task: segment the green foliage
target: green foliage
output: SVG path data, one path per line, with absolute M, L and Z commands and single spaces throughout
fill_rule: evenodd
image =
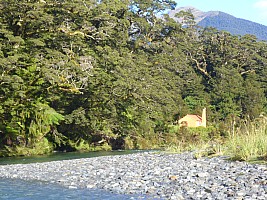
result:
M 236 128 L 233 132 L 229 134 L 229 138 L 226 143 L 227 149 L 227 154 L 230 155 L 233 160 L 249 161 L 255 159 L 260 159 L 264 158 L 265 155 L 266 157 L 267 147 L 266 145 L 267 141 L 267 131 L 266 127 L 267 123 L 266 117 L 260 117 L 262 118 L 258 118 L 253 121 L 245 121 L 241 123 L 239 127 Z
M 43 138 L 40 142 L 36 143 L 35 147 L 33 148 L 19 146 L 13 147 L 5 146 L 5 147 L 2 151 L 0 155 L 3 156 L 24 156 L 41 155 L 50 153 L 53 151 L 53 147 L 52 143 L 51 143 L 45 138 Z
M 213 140 L 220 137 L 221 136 L 217 135 L 217 131 L 215 127 L 211 126 L 207 127 L 181 127 L 179 130 L 177 134 L 180 141 L 186 143 L 196 143 L 200 141 L 201 142 L 207 142 L 211 140 Z
M 179 132 L 180 126 L 178 125 L 169 125 L 168 128 L 169 129 L 168 132 L 172 134 L 175 134 Z
M 199 99 L 199 97 L 190 96 L 186 96 L 184 99 L 185 105 L 187 106 L 190 113 L 197 113 L 195 112 L 201 108 L 205 107 L 205 100 L 203 99 Z
M 218 131 L 214 127 L 210 127 L 206 130 L 202 128 L 186 128 L 181 130 L 182 136 L 178 134 L 178 143 L 174 144 L 171 143 L 164 148 L 166 151 L 171 152 L 179 153 L 185 151 L 193 151 L 196 159 L 201 157 L 222 155 L 229 156 L 229 158 L 233 160 L 246 161 L 266 161 L 267 149 L 266 145 L 267 139 L 267 132 L 266 125 L 267 121 L 266 117 L 262 115 L 262 116 L 253 120 L 242 120 L 236 123 L 231 123 L 233 127 L 230 128 L 227 137 L 223 136 L 223 137 L 216 134 L 212 138 L 212 135 Z
M 189 113 L 199 113 L 204 106 L 209 109 L 208 120 L 210 124 L 223 124 L 226 119 L 243 118 L 248 115 L 253 119 L 266 109 L 267 80 L 267 58 L 266 43 L 259 42 L 252 36 L 235 36 L 213 29 L 201 29 L 195 26 L 192 16 L 185 16 L 189 26 L 185 27 L 163 14 L 168 9 L 173 9 L 176 4 L 172 1 L 147 0 L 143 1 L 97 1 L 91 0 L 55 1 L 51 0 L 35 1 L 0 0 L 0 137 L 1 135 L 0 148 L 11 154 L 24 154 L 44 153 L 54 150 L 81 150 L 110 149 L 116 142 L 123 140 L 117 148 L 159 148 L 169 143 L 180 145 L 183 141 L 208 141 L 218 136 L 212 128 L 179 130 L 174 126 L 170 126 L 177 118 Z

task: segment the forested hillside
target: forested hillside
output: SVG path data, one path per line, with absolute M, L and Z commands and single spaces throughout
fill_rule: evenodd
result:
M 0 0 L 0 124 L 1 152 L 5 155 L 40 154 L 58 150 L 92 149 L 96 146 L 120 148 L 125 148 L 125 141 L 132 142 L 129 148 L 141 148 L 137 142 L 139 138 L 150 141 L 169 132 L 168 127 L 180 117 L 188 113 L 200 113 L 203 107 L 207 107 L 209 125 L 216 126 L 234 118 L 256 117 L 266 110 L 267 74 L 267 45 L 263 42 L 258 42 L 256 36 L 250 35 L 239 37 L 214 29 L 197 29 L 190 13 L 183 13 L 186 28 L 177 23 L 167 15 L 157 18 L 162 11 L 175 8 L 175 2 L 170 0 L 75 0 L 71 1 L 55 0 Z
M 243 36 L 247 34 L 255 35 L 256 36 L 258 40 L 263 40 L 267 41 L 267 26 L 247 20 L 240 18 L 238 18 L 229 14 L 219 11 L 212 11 L 204 12 L 193 7 L 189 6 L 185 7 L 176 7 L 174 10 L 170 10 L 168 13 L 170 17 L 175 19 L 176 21 L 181 22 L 181 19 L 180 19 L 174 16 L 181 11 L 186 11 L 190 12 L 194 15 L 195 21 L 197 25 L 204 28 L 211 27 L 215 28 L 222 31 L 226 31 L 234 35 L 239 35 Z
M 236 35 L 242 35 L 249 34 L 256 35 L 259 40 L 263 40 L 267 41 L 267 26 L 250 21 L 238 18 L 235 17 L 226 13 L 220 12 L 219 11 L 217 15 L 207 17 L 202 20 L 198 23 L 199 26 L 206 27 L 213 27 L 219 30 L 224 30 Z

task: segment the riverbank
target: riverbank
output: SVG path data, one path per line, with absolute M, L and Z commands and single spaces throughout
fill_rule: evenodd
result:
M 6 165 L 0 166 L 0 177 L 27 180 L 36 180 L 59 184 L 71 189 L 84 188 L 95 188 L 122 194 L 136 194 L 141 196 L 147 195 L 148 199 L 233 199 L 267 199 L 267 165 L 255 165 L 242 162 L 233 162 L 227 161 L 225 157 L 203 158 L 195 159 L 193 153 L 172 154 L 149 152 L 135 154 L 87 158 L 39 163 L 26 164 Z

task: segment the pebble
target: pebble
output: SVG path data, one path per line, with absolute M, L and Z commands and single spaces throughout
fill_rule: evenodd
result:
M 5 165 L 0 165 L 0 178 L 6 178 L 43 181 L 60 184 L 70 189 L 85 188 L 92 189 L 97 188 L 121 194 L 133 194 L 142 196 L 142 200 L 145 195 L 149 199 L 176 199 L 180 200 L 187 199 L 267 199 L 267 165 L 250 164 L 243 162 L 236 162 L 228 161 L 226 157 L 202 158 L 195 159 L 193 152 L 188 152 L 180 154 L 170 154 L 162 152 L 145 152 L 145 153 L 87 158 L 40 163 Z

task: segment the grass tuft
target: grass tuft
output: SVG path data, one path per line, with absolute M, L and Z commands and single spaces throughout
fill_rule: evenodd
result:
M 229 136 L 225 145 L 226 145 L 227 149 L 226 153 L 231 156 L 232 160 L 248 161 L 263 158 L 267 155 L 267 119 L 266 117 L 262 117 L 252 121 L 246 120 L 242 122 L 241 122 L 240 126 L 233 131 Z
M 179 142 L 173 143 L 166 147 L 164 151 L 175 153 L 173 152 L 180 153 L 186 151 L 193 151 L 196 159 L 201 157 L 212 156 L 219 156 L 223 155 L 228 156 L 233 160 L 255 162 L 267 162 L 267 117 L 262 116 L 252 121 L 250 120 L 244 120 L 238 123 L 238 125 L 234 123 L 233 127 L 229 130 L 227 136 L 222 136 L 218 137 L 218 134 L 213 134 L 215 130 L 211 129 L 204 130 L 200 129 L 187 129 L 181 130 L 178 133 Z

